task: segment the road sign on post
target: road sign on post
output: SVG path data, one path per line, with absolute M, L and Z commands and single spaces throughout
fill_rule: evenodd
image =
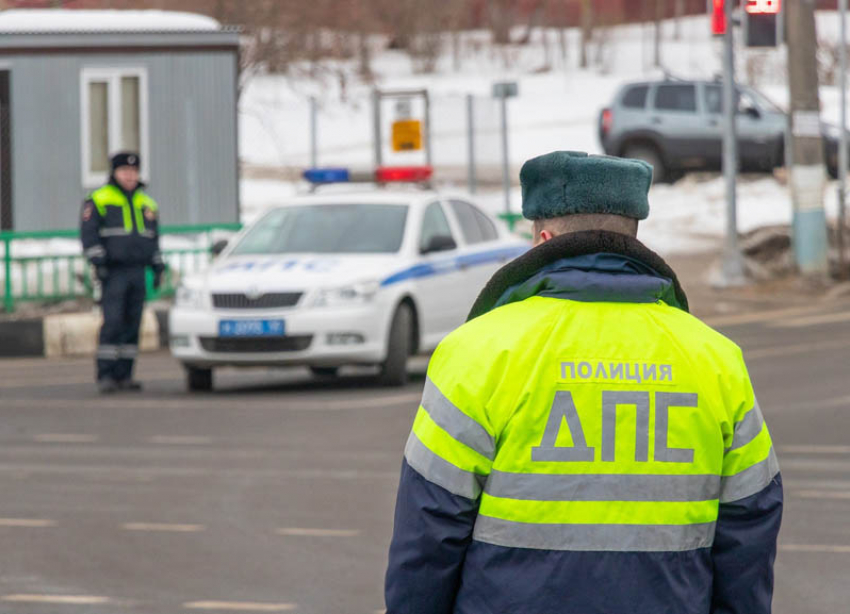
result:
M 427 90 L 381 90 L 376 88 L 372 94 L 375 165 L 380 166 L 384 165 L 383 155 L 384 139 L 382 107 L 382 100 L 391 99 L 395 101 L 395 114 L 396 118 L 391 127 L 392 131 L 390 145 L 394 152 L 424 151 L 426 166 L 432 166 L 431 144 L 430 97 Z M 413 107 L 412 102 L 417 99 L 421 100 L 423 107 L 423 119 L 414 119 L 410 117 L 413 113 Z
M 392 143 L 393 151 L 397 152 L 408 151 L 420 151 L 422 148 L 422 123 L 420 120 L 408 119 L 396 120 L 392 125 Z

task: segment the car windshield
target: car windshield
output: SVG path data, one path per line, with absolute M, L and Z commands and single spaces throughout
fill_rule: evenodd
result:
M 297 206 L 274 210 L 259 220 L 239 242 L 232 251 L 233 255 L 306 253 L 329 254 L 358 253 L 396 253 L 401 247 L 409 207 L 401 205 L 351 204 L 329 204 L 327 205 Z
M 781 108 L 760 92 L 750 89 L 748 89 L 743 91 L 752 98 L 761 110 L 769 113 L 782 114 L 783 112 Z

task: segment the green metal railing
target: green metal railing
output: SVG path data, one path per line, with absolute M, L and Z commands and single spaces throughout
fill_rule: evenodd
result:
M 0 242 L 3 248 L 3 282 L 2 306 L 7 313 L 13 312 L 17 303 L 24 302 L 50 303 L 92 296 L 94 286 L 91 269 L 81 252 L 58 255 L 49 254 L 50 248 L 44 243 L 56 240 L 66 240 L 79 241 L 79 230 L 62 230 L 56 231 L 22 232 L 0 232 Z M 179 280 L 179 275 L 203 270 L 212 259 L 211 249 L 215 233 L 236 232 L 241 229 L 241 224 L 213 224 L 201 225 L 170 226 L 161 228 L 161 235 L 165 237 L 174 236 L 195 237 L 195 244 L 182 248 L 162 249 L 167 268 L 160 289 L 154 292 L 152 273 L 148 271 L 148 297 L 154 299 L 173 295 Z M 16 252 L 16 247 L 34 247 L 39 254 L 30 256 Z

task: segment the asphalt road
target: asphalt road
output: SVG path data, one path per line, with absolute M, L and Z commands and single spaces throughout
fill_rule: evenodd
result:
M 216 394 L 190 396 L 183 392 L 180 369 L 166 354 L 142 356 L 139 375 L 149 384 L 142 395 L 98 398 L 90 381 L 92 369 L 89 359 L 1 361 L 0 366 L 0 609 L 3 614 L 238 612 L 289 611 L 312 614 L 373 614 L 383 609 L 382 585 L 400 458 L 423 385 L 424 360 L 418 361 L 414 383 L 400 390 L 373 388 L 369 379 L 353 375 L 336 382 L 315 382 L 304 371 L 226 373 Z M 778 447 L 786 488 L 787 505 L 776 572 L 775 614 L 837 614 L 850 608 L 850 301 L 722 317 L 715 323 L 743 346 L 760 399 Z

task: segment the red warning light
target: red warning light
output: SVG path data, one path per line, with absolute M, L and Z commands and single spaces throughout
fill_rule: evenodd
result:
M 713 35 L 718 36 L 725 35 L 727 23 L 725 12 L 725 4 L 724 0 L 712 0 L 712 7 L 711 30 Z
M 745 9 L 748 14 L 777 14 L 781 12 L 781 0 L 746 0 L 746 4 Z

